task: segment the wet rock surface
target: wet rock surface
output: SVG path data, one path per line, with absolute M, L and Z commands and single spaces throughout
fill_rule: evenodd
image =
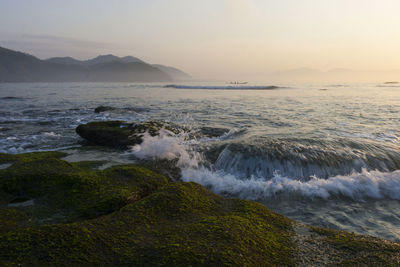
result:
M 125 148 L 139 144 L 143 141 L 144 134 L 147 133 L 153 136 L 158 135 L 160 130 L 164 129 L 173 133 L 179 133 L 179 128 L 167 124 L 163 122 L 152 121 L 140 123 L 131 123 L 120 121 L 100 121 L 98 122 L 90 122 L 86 124 L 79 125 L 76 129 L 76 131 L 81 137 L 94 144 L 107 146 L 121 148 Z

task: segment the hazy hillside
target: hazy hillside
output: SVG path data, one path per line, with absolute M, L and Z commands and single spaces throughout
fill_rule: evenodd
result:
M 82 62 L 71 57 L 56 57 L 45 60 L 48 62 L 64 64 L 81 64 Z
M 85 81 L 108 82 L 168 82 L 174 80 L 179 80 L 186 74 L 177 69 L 169 67 L 159 67 L 150 65 L 135 57 L 129 56 L 123 57 L 119 57 L 112 55 L 101 55 L 92 59 L 82 61 L 69 57 L 56 57 L 45 60 L 41 60 L 31 55 L 0 47 L 0 82 L 81 82 Z
M 3 48 L 0 48 L 0 82 L 27 82 L 50 81 L 84 81 L 86 74 L 86 70 L 84 67 L 71 65 L 61 64 L 43 61 L 31 55 Z
M 153 66 L 168 74 L 176 80 L 187 80 L 191 79 L 191 76 L 188 74 L 176 68 L 162 65 L 158 64 L 154 64 L 151 66 Z
M 101 64 L 96 64 L 89 67 L 88 78 L 91 81 L 110 81 L 114 82 L 127 81 L 168 81 L 173 80 L 171 76 L 148 64 L 140 62 L 131 62 L 127 63 L 115 61 Z
M 98 64 L 102 64 L 114 62 L 127 63 L 132 63 L 136 62 L 145 63 L 145 62 L 138 58 L 132 56 L 118 57 L 110 54 L 108 55 L 100 55 L 95 58 L 87 60 L 82 61 L 69 57 L 58 57 L 47 59 L 46 61 L 50 62 L 68 64 L 77 64 L 85 66 L 90 66 Z M 175 80 L 187 80 L 191 79 L 191 76 L 184 72 L 176 68 L 159 64 L 152 64 L 152 66 L 171 76 Z

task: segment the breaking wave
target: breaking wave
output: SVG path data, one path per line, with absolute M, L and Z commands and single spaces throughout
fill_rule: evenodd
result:
M 167 85 L 163 86 L 166 88 L 185 89 L 196 89 L 215 90 L 274 90 L 279 89 L 284 87 L 272 86 L 206 86 L 186 85 L 180 85 L 172 84 L 171 85 Z
M 205 152 L 205 156 L 213 165 L 214 169 L 221 170 L 242 177 L 249 177 L 254 176 L 268 178 L 272 178 L 277 174 L 287 177 L 306 180 L 314 176 L 322 178 L 327 178 L 339 175 L 348 175 L 354 172 L 360 172 L 364 169 L 368 171 L 373 170 L 377 170 L 385 172 L 400 170 L 400 154 L 394 147 L 378 145 L 371 143 L 367 144 L 351 141 L 338 140 L 334 141 L 302 140 L 248 140 L 250 139 L 232 143 L 226 143 L 212 148 Z
M 391 199 L 400 200 L 400 171 L 385 173 L 377 171 L 373 171 L 369 172 L 364 170 L 360 173 L 356 173 L 346 176 L 335 176 L 327 179 L 315 177 L 307 181 L 303 181 L 281 176 L 277 174 L 269 180 L 265 180 L 265 178 L 251 177 L 247 179 L 241 179 L 234 175 L 226 173 L 222 171 L 214 171 L 204 168 L 198 169 L 184 169 L 182 176 L 183 181 L 193 181 L 210 188 L 214 193 L 233 195 L 245 199 L 256 200 L 268 198 L 283 194 L 293 194 L 311 198 L 320 198 L 327 199 L 334 196 L 342 196 L 357 200 L 363 200 L 368 198 L 379 199 L 386 198 Z
M 192 148 L 200 143 L 186 140 L 185 135 L 172 135 L 168 133 L 161 133 L 160 136 L 145 135 L 143 143 L 132 148 L 132 153 L 139 158 L 164 159 L 170 160 L 178 159 L 177 165 L 182 171 L 182 180 L 196 182 L 211 189 L 215 193 L 235 196 L 246 199 L 255 200 L 264 199 L 283 195 L 290 196 L 299 196 L 309 198 L 318 198 L 327 199 L 333 197 L 344 197 L 356 200 L 373 199 L 389 199 L 400 200 L 400 170 L 385 172 L 377 170 L 368 170 L 362 167 L 359 171 L 353 170 L 349 175 L 334 175 L 327 177 L 319 177 L 315 175 L 305 178 L 294 175 L 290 176 L 279 173 L 279 165 L 276 165 L 277 171 L 270 165 L 273 175 L 269 176 L 264 175 L 260 172 L 254 172 L 246 175 L 233 165 L 240 165 L 240 161 L 247 162 L 242 158 L 236 158 L 229 154 L 224 154 L 231 159 L 232 166 L 226 170 L 217 164 L 206 167 L 204 163 L 204 155 Z

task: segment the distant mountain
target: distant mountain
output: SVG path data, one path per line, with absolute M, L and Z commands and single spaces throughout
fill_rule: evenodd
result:
M 88 67 L 89 69 L 88 76 L 91 81 L 106 81 L 110 82 L 133 81 L 145 81 L 149 82 L 154 81 L 169 81 L 173 80 L 171 76 L 150 65 L 146 63 L 138 62 L 130 62 L 126 63 L 122 62 L 115 61 L 101 64 L 95 64 Z
M 86 70 L 82 66 L 66 65 L 43 61 L 31 55 L 15 51 L 0 47 L 0 82 L 25 82 L 48 81 L 80 81 L 84 80 Z
M 92 65 L 108 63 L 113 62 L 117 62 L 130 63 L 135 62 L 146 63 L 141 60 L 137 58 L 130 56 L 122 57 L 118 57 L 110 54 L 108 55 L 102 55 L 98 56 L 95 58 L 85 61 L 81 62 L 85 65 Z
M 298 68 L 294 69 L 290 69 L 288 70 L 275 72 L 274 75 L 281 76 L 295 76 L 314 75 L 318 75 L 322 72 L 321 71 L 309 68 Z
M 154 64 L 151 66 L 153 66 L 168 74 L 176 80 L 182 80 L 182 81 L 186 80 L 190 80 L 192 77 L 188 74 L 176 68 L 162 65 L 158 64 Z
M 110 55 L 100 55 L 92 59 L 86 60 L 78 60 L 71 57 L 56 57 L 47 59 L 46 61 L 55 63 L 68 64 L 75 64 L 79 65 L 88 66 L 99 64 L 103 64 L 113 62 L 118 62 L 129 63 L 136 62 L 145 63 L 145 62 L 135 57 L 131 56 L 119 57 L 109 54 Z
M 119 57 L 109 54 L 110 55 L 100 55 L 95 58 L 87 60 L 82 61 L 69 57 L 58 57 L 47 59 L 46 61 L 55 63 L 68 64 L 75 64 L 85 66 L 92 66 L 98 64 L 102 64 L 114 62 L 131 63 L 137 62 L 141 63 L 145 63 L 145 62 L 135 57 L 131 56 Z M 173 80 L 178 80 L 183 81 L 191 79 L 191 76 L 184 72 L 176 68 L 159 64 L 152 64 L 152 66 L 158 69 L 167 74 L 173 78 Z
M 149 64 L 135 57 L 129 56 L 123 57 L 119 57 L 112 55 L 102 55 L 92 59 L 82 61 L 69 57 L 56 57 L 45 60 L 41 60 L 31 55 L 0 47 L 0 82 L 82 82 L 86 81 L 90 82 L 94 81 L 99 82 L 169 82 L 175 80 L 180 80 L 183 72 L 177 69 L 163 66 L 166 70 L 165 72 L 160 68 Z
M 300 82 L 318 82 L 334 83 L 357 82 L 372 82 L 377 83 L 387 81 L 394 81 L 399 80 L 400 74 L 400 70 L 358 70 L 343 68 L 336 68 L 324 71 L 316 69 L 304 68 L 299 68 L 295 69 L 291 69 L 277 72 L 273 72 L 266 76 L 272 81 L 279 81 Z
M 81 61 L 75 59 L 71 57 L 55 57 L 53 58 L 52 58 L 45 60 L 52 63 L 67 64 L 81 64 Z

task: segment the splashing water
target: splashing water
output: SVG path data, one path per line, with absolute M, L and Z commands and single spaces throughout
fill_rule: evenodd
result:
M 131 153 L 137 157 L 141 159 L 162 159 L 171 160 L 178 159 L 177 163 L 178 167 L 198 167 L 198 154 L 191 151 L 187 142 L 186 143 L 187 134 L 183 132 L 179 134 L 175 134 L 164 129 L 159 130 L 159 135 L 155 136 L 151 136 L 148 132 L 143 135 L 143 143 L 136 145 L 131 148 Z

